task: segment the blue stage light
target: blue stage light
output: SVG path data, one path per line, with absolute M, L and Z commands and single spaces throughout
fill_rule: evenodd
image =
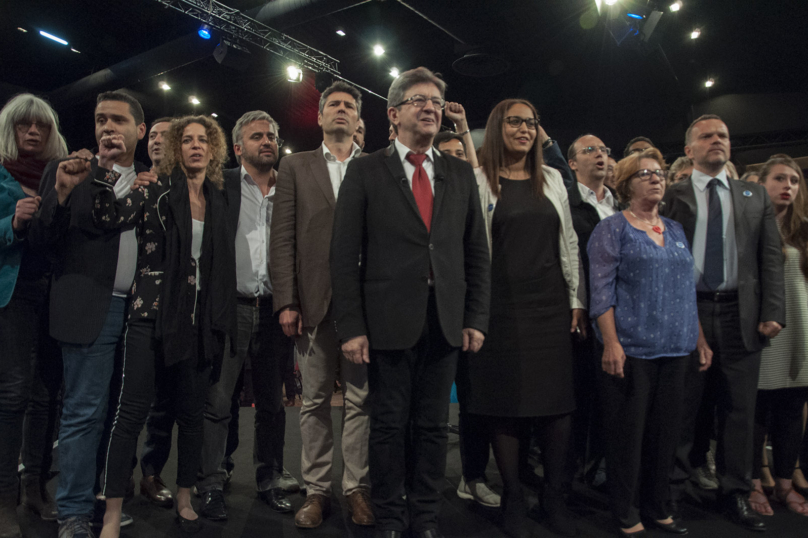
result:
M 211 38 L 211 30 L 209 26 L 207 25 L 202 25 L 198 31 L 198 35 L 202 38 L 207 40 Z
M 627 16 L 631 18 L 638 19 L 643 19 L 644 17 L 640 15 L 632 13 L 627 13 Z

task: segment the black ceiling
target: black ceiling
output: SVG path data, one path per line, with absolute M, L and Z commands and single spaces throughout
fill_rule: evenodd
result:
M 406 69 L 423 65 L 441 73 L 449 84 L 447 98 L 464 104 L 473 127 L 482 127 L 493 104 L 506 97 L 526 97 L 536 104 L 548 133 L 566 143 L 581 132 L 594 132 L 617 150 L 631 137 L 642 134 L 665 143 L 677 144 L 694 108 L 708 99 L 733 94 L 767 94 L 808 94 L 806 30 L 808 1 L 684 0 L 683 10 L 673 14 L 666 8 L 670 2 L 619 0 L 622 5 L 640 13 L 656 5 L 665 11 L 648 44 L 618 46 L 597 14 L 594 0 L 404 0 L 459 39 L 464 45 L 398 1 L 275 0 L 312 6 L 267 24 L 339 60 L 339 70 L 344 77 L 385 97 L 391 80 L 389 68 Z M 70 148 L 93 144 L 91 107 L 97 91 L 125 86 L 141 99 L 149 121 L 157 116 L 217 112 L 224 128 L 229 130 L 244 111 L 264 108 L 281 123 L 281 134 L 294 150 L 312 149 L 322 140 L 316 121 L 318 94 L 311 71 L 305 73 L 303 84 L 287 83 L 284 68 L 289 62 L 251 45 L 249 70 L 239 71 L 219 64 L 209 53 L 221 37 L 217 31 L 209 43 L 195 36 L 200 22 L 155 0 L 4 0 L 0 6 L 0 99 L 25 90 L 51 97 L 62 118 Z M 472 47 L 500 55 L 510 63 L 509 71 L 493 77 L 475 78 L 455 73 L 451 64 Z M 368 128 L 368 150 L 386 146 L 386 101 L 365 93 L 363 114 Z M 229 6 L 245 11 L 263 6 L 261 0 L 223 0 Z M 50 93 L 93 74 L 106 82 L 89 79 L 80 91 Z M 38 35 L 40 28 L 68 40 L 68 48 L 48 41 Z M 387 52 L 379 59 L 370 52 L 374 44 L 381 43 Z M 139 64 L 130 60 L 169 43 Z M 698 26 L 703 32 L 698 40 L 690 40 L 689 33 Z M 196 108 L 188 102 L 189 95 L 197 95 L 202 102 Z M 173 88 L 166 93 L 158 88 L 159 81 L 167 81 Z M 797 118 L 796 124 L 808 130 L 808 118 Z M 714 77 L 715 87 L 706 90 L 705 79 Z M 348 34 L 342 38 L 334 32 L 340 27 Z

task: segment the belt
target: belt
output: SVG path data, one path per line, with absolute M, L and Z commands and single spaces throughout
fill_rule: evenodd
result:
M 272 295 L 262 297 L 247 297 L 237 296 L 237 303 L 239 304 L 251 306 L 256 307 L 267 306 L 272 307 Z
M 738 293 L 736 289 L 731 291 L 697 291 L 697 297 L 698 301 L 703 301 L 719 303 L 738 301 Z

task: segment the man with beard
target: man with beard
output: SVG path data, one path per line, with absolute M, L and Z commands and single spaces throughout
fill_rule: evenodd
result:
M 282 488 L 285 412 L 282 400 L 282 384 L 289 357 L 292 351 L 291 340 L 283 334 L 277 315 L 273 315 L 273 288 L 269 273 L 269 229 L 275 196 L 276 174 L 274 168 L 282 141 L 278 136 L 278 123 L 263 110 L 244 113 L 233 129 L 233 148 L 241 167 L 224 171 L 225 187 L 228 200 L 230 225 L 235 232 L 238 331 L 236 356 L 225 357 L 219 381 L 209 388 L 205 406 L 205 426 L 201 476 L 197 488 L 202 496 L 201 515 L 212 520 L 225 520 L 228 516 L 223 494 L 227 471 L 221 466 L 225 455 L 234 389 L 246 360 L 250 360 L 256 411 L 255 419 L 254 458 L 258 494 L 274 511 L 291 513 L 292 507 Z

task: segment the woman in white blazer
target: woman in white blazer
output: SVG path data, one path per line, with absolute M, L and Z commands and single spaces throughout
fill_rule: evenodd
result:
M 523 525 L 526 508 L 519 476 L 519 440 L 535 427 L 539 434 L 544 465 L 545 483 L 542 501 L 547 523 L 558 533 L 569 536 L 576 533 L 575 520 L 564 504 L 562 493 L 567 487 L 569 479 L 565 470 L 571 435 L 571 413 L 575 410 L 571 334 L 584 330 L 584 303 L 579 285 L 581 268 L 576 234 L 573 229 L 566 190 L 558 172 L 542 164 L 541 146 L 538 142 L 538 113 L 528 101 L 511 99 L 499 103 L 490 114 L 479 158 L 481 167 L 478 177 L 482 207 L 486 219 L 492 266 L 491 322 L 483 349 L 467 363 L 470 390 L 468 412 L 488 418 L 493 432 L 494 454 L 505 485 L 502 498 L 503 530 L 510 536 L 520 537 L 528 535 Z

